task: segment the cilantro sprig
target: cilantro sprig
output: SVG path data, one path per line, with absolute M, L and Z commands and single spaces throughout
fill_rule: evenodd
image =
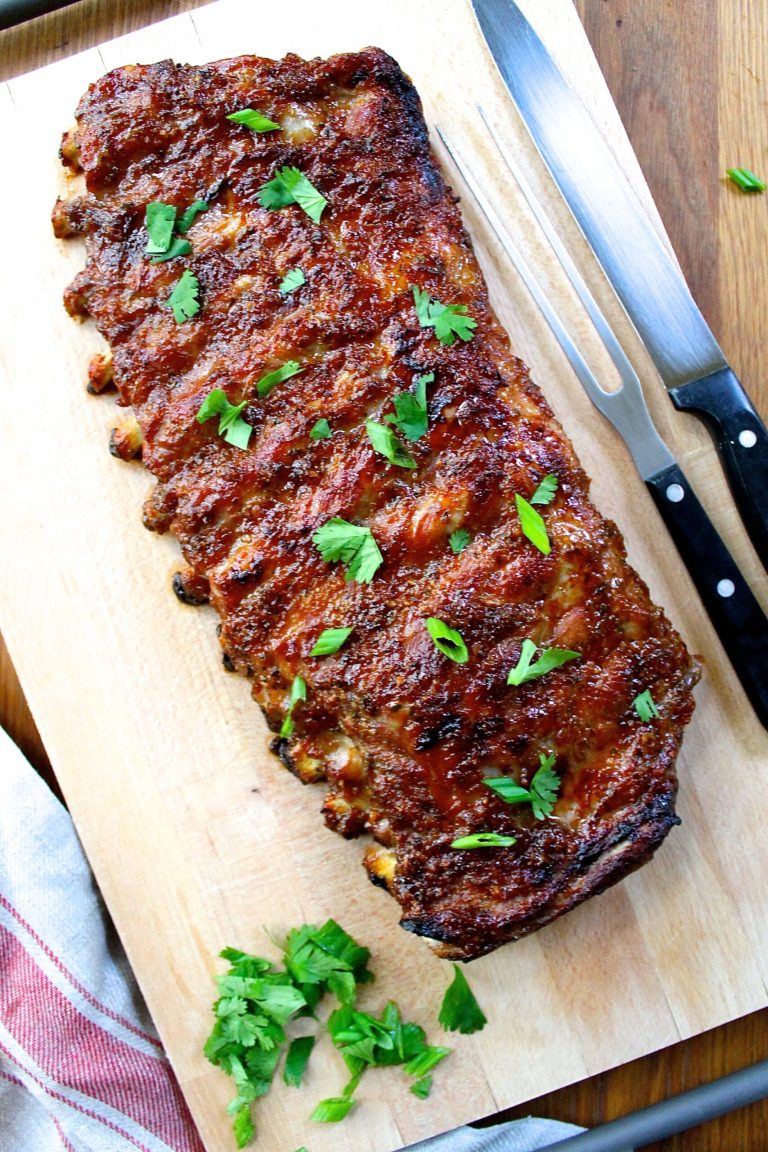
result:
M 444 304 L 430 297 L 428 292 L 412 285 L 413 298 L 419 323 L 422 328 L 432 327 L 438 340 L 446 346 L 452 346 L 456 337 L 465 342 L 471 340 L 478 322 L 469 315 L 467 306 L 462 304 Z
M 555 648 L 547 648 L 539 650 L 534 642 L 527 638 L 522 643 L 520 655 L 517 664 L 510 671 L 507 678 L 507 684 L 517 686 L 543 676 L 567 662 L 575 659 L 579 659 L 581 654 L 571 650 Z M 541 651 L 538 659 L 532 664 L 533 658 L 537 651 Z
M 176 284 L 167 300 L 167 306 L 172 309 L 176 322 L 180 324 L 192 318 L 200 312 L 200 305 L 198 297 L 199 289 L 199 282 L 192 270 L 186 269 Z
M 328 205 L 328 201 L 314 186 L 300 169 L 290 166 L 285 166 L 258 191 L 258 200 L 262 207 L 269 210 L 274 210 L 296 203 L 315 223 L 319 223 L 324 210 Z
M 191 245 L 183 236 L 199 214 L 208 210 L 209 204 L 202 200 L 195 200 L 177 220 L 178 209 L 174 206 L 160 201 L 152 201 L 146 205 L 144 222 L 148 237 L 144 253 L 151 258 L 151 263 L 156 264 L 188 254 L 191 250 Z
M 448 538 L 451 550 L 455 554 L 460 554 L 468 546 L 471 541 L 471 535 L 466 529 L 460 528 L 451 532 Z
M 331 438 L 332 432 L 329 422 L 326 418 L 320 418 L 311 429 L 309 433 L 309 439 L 314 441 Z
M 383 424 L 368 419 L 366 423 L 366 431 L 370 442 L 376 452 L 384 457 L 394 465 L 408 469 L 415 469 L 417 464 L 414 458 L 409 454 L 398 440 L 391 428 Z
M 282 948 L 283 970 L 276 968 L 270 961 L 230 947 L 219 954 L 232 965 L 227 973 L 216 978 L 219 995 L 214 1004 L 215 1023 L 203 1050 L 207 1058 L 233 1078 L 237 1094 L 228 1107 L 238 1148 L 244 1148 L 256 1135 L 251 1105 L 269 1090 L 285 1052 L 282 1079 L 288 1086 L 299 1087 L 304 1081 L 311 1056 L 322 1036 L 321 1032 L 288 1037 L 289 1024 L 303 1016 L 316 1020 L 315 1009 L 326 992 L 336 997 L 338 1007 L 331 1013 L 326 1028 L 333 1045 L 340 1051 L 352 1076 L 340 1095 L 319 1101 L 310 1119 L 328 1124 L 342 1120 L 354 1106 L 353 1096 L 363 1074 L 372 1067 L 399 1065 L 412 1080 L 411 1091 L 422 1099 L 430 1093 L 432 1071 L 452 1051 L 448 1048 L 429 1044 L 422 1026 L 404 1020 L 398 1006 L 390 1000 L 379 1016 L 355 1008 L 358 987 L 374 979 L 368 967 L 370 951 L 356 942 L 336 921 L 329 919 L 321 928 L 307 924 L 289 932 Z
M 461 970 L 454 962 L 454 977 L 444 996 L 438 1018 L 440 1024 L 447 1031 L 458 1031 L 463 1034 L 470 1034 L 481 1030 L 488 1021 Z
M 360 583 L 369 583 L 383 562 L 383 557 L 370 528 L 353 524 L 339 517 L 333 517 L 316 530 L 312 538 L 323 559 L 329 562 L 341 562 L 346 570 L 346 581 L 354 580 Z
M 396 413 L 385 416 L 385 422 L 392 423 L 405 438 L 413 442 L 424 436 L 428 430 L 428 412 L 426 388 L 428 384 L 434 381 L 434 372 L 419 375 L 414 382 L 412 390 L 394 395 L 392 401 Z
M 286 296 L 301 287 L 306 283 L 305 275 L 303 271 L 300 267 L 296 267 L 285 274 L 280 283 L 278 289 L 281 295 Z
M 303 371 L 303 367 L 296 361 L 292 360 L 288 360 L 278 368 L 266 374 L 259 379 L 256 386 L 259 397 L 263 398 L 269 395 L 274 388 L 279 384 Z
M 540 753 L 540 765 L 531 781 L 530 788 L 524 788 L 511 777 L 500 777 L 484 778 L 483 783 L 497 794 L 501 799 L 510 804 L 531 803 L 533 814 L 538 821 L 552 814 L 556 801 L 561 779 L 553 770 L 556 759 L 555 753 L 548 756 Z
M 201 404 L 196 416 L 198 423 L 204 423 L 218 414 L 219 418 L 218 433 L 229 443 L 243 450 L 247 449 L 253 427 L 241 418 L 241 414 L 246 407 L 247 401 L 243 401 L 237 405 L 232 405 L 223 390 L 217 388 L 210 391 Z

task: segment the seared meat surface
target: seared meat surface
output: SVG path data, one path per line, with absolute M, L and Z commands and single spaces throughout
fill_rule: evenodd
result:
M 85 175 L 86 191 L 53 210 L 57 235 L 85 234 L 88 263 L 64 297 L 72 315 L 91 315 L 113 351 L 90 368 L 92 391 L 111 381 L 138 421 L 143 462 L 158 481 L 144 511 L 147 527 L 176 535 L 189 568 L 175 583 L 180 598 L 197 603 L 208 595 L 221 620 L 221 642 L 230 664 L 250 678 L 283 762 L 305 781 L 326 779 L 325 822 L 345 836 L 373 833 L 365 867 L 400 901 L 403 927 L 430 938 L 439 954 L 468 960 L 537 928 L 647 860 L 676 820 L 674 763 L 698 674 L 681 641 L 627 562 L 620 534 L 588 500 L 588 482 L 561 428 L 491 312 L 484 283 L 457 207 L 431 154 L 417 93 L 394 61 L 378 49 L 321 60 L 240 58 L 200 67 L 164 63 L 115 69 L 88 90 L 62 147 L 62 160 Z M 349 563 L 324 559 L 313 537 L 333 517 L 370 529 L 384 561 L 368 582 L 348 578 Z M 188 253 L 156 263 L 147 255 L 146 205 L 161 202 L 183 211 L 199 199 L 208 204 L 187 230 Z M 543 761 L 561 778 L 552 812 L 537 819 L 530 803 L 506 803 L 483 779 L 508 776 L 527 788 Z M 328 202 L 317 220 L 295 202 L 265 208 L 263 187 L 286 167 L 296 168 Z M 446 343 L 416 309 L 414 286 L 434 303 L 464 306 L 477 327 Z M 213 389 L 221 389 L 252 430 L 246 448 L 227 442 L 214 418 L 200 423 L 196 415 Z M 567 649 L 578 656 L 517 686 L 506 683 L 527 639 L 542 649 Z M 538 507 L 551 548 L 544 552 L 523 532 L 515 496 L 528 500 L 550 475 L 558 481 L 552 502 Z M 428 431 L 411 440 L 386 419 L 426 375 Z M 168 300 L 186 269 L 198 279 L 200 311 L 179 320 Z M 460 633 L 469 657 L 462 664 L 440 652 L 425 625 L 433 617 Z M 414 466 L 391 462 L 373 446 L 366 421 L 388 427 Z M 318 635 L 328 627 L 354 629 L 337 653 L 311 657 Z M 452 848 L 454 839 L 482 831 L 515 838 L 505 847 Z M 258 132 L 226 116 L 253 108 L 280 127 Z M 261 395 L 257 382 L 291 360 L 302 369 Z M 633 701 L 648 689 L 659 715 L 641 720 Z M 470 535 L 464 550 L 454 553 L 448 537 L 461 528 Z M 281 292 L 282 279 L 298 267 L 305 284 Z M 285 721 L 297 676 L 306 687 Z M 329 422 L 330 436 L 309 436 L 321 418 Z

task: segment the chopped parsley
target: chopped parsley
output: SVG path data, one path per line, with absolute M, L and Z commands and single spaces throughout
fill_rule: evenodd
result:
M 558 478 L 553 474 L 549 474 L 542 479 L 531 497 L 530 504 L 547 505 L 553 500 L 557 490 L 558 484 Z
M 325 417 L 318 420 L 310 431 L 309 436 L 310 440 L 321 440 L 330 438 L 332 431 L 329 422 Z
M 408 469 L 415 469 L 417 465 L 415 460 L 404 448 L 398 440 L 391 428 L 369 419 L 366 423 L 366 431 L 369 439 L 375 451 L 386 458 L 392 464 Z
M 238 124 L 243 125 L 255 132 L 260 133 L 278 130 L 282 127 L 262 114 L 262 113 L 249 107 L 227 115 L 227 119 Z
M 468 545 L 471 541 L 470 533 L 466 529 L 460 528 L 451 532 L 449 536 L 449 542 L 451 549 L 454 554 L 460 554 Z
M 470 1034 L 483 1029 L 487 1020 L 468 984 L 465 976 L 456 963 L 453 963 L 454 977 L 444 996 L 438 1018 L 440 1024 L 447 1031 L 458 1031 L 463 1034 Z
M 650 689 L 646 689 L 634 699 L 633 704 L 636 713 L 641 721 L 646 722 L 653 720 L 659 716 L 658 709 L 652 697 Z
M 428 429 L 428 414 L 426 386 L 434 380 L 434 373 L 430 372 L 416 378 L 412 390 L 393 396 L 392 401 L 396 414 L 386 416 L 385 421 L 391 423 L 410 441 L 415 441 L 425 435 Z
M 306 701 L 307 691 L 306 683 L 301 676 L 296 676 L 293 681 L 290 692 L 287 711 L 281 727 L 279 734 L 281 738 L 286 739 L 290 738 L 294 731 L 295 726 L 293 718 L 293 713 L 297 704 L 301 701 Z
M 259 397 L 263 398 L 269 395 L 275 386 L 282 382 L 303 371 L 302 367 L 297 361 L 291 360 L 287 360 L 282 366 L 260 378 L 256 386 Z
M 353 631 L 353 627 L 344 627 L 340 628 L 330 628 L 324 629 L 310 652 L 309 656 L 316 657 L 333 654 L 340 650 Z
M 285 166 L 258 191 L 258 199 L 263 208 L 271 210 L 278 209 L 294 203 L 298 204 L 314 222 L 319 223 L 322 213 L 329 203 L 299 169 L 291 166 Z
M 461 635 L 458 631 L 451 628 L 443 621 L 434 617 L 430 617 L 425 620 L 425 625 L 437 649 L 454 662 L 461 664 L 467 663 L 469 659 L 469 653 L 466 645 Z
M 763 192 L 766 188 L 766 184 L 750 170 L 746 168 L 727 168 L 726 173 L 730 180 L 739 187 L 742 191 L 751 192 Z
M 232 405 L 223 391 L 217 388 L 212 390 L 203 401 L 196 415 L 197 422 L 203 423 L 215 416 L 219 416 L 218 433 L 229 443 L 243 450 L 247 448 L 250 436 L 253 430 L 252 426 L 240 417 L 248 401 L 243 401 L 237 405 Z
M 544 521 L 540 514 L 533 508 L 531 504 L 516 492 L 515 501 L 522 532 L 531 543 L 542 553 L 546 555 L 550 553 L 551 546 Z
M 354 580 L 361 583 L 370 583 L 374 575 L 383 562 L 383 557 L 370 529 L 365 527 L 353 524 L 339 517 L 333 517 L 318 529 L 312 538 L 323 559 L 330 562 L 340 561 L 346 569 L 346 581 Z
M 278 289 L 281 295 L 285 296 L 291 293 L 306 283 L 304 272 L 299 266 L 287 272 L 281 281 Z
M 540 650 L 540 655 L 535 663 L 530 663 L 537 651 L 537 646 L 529 639 L 524 639 L 517 665 L 508 673 L 507 684 L 517 686 L 542 676 L 571 660 L 580 658 L 580 653 L 566 649 L 550 648 Z
M 516 844 L 516 837 L 490 832 L 480 832 L 460 837 L 453 841 L 450 846 L 454 849 L 465 849 L 465 850 L 488 847 L 508 847 Z
M 196 276 L 187 268 L 176 284 L 167 301 L 167 306 L 172 309 L 176 322 L 180 324 L 193 317 L 200 311 L 200 304 L 198 299 L 199 287 L 199 282 Z
M 426 290 L 420 291 L 418 287 L 412 286 L 415 308 L 421 328 L 433 327 L 438 340 L 443 344 L 449 346 L 453 344 L 457 336 L 464 342 L 471 340 L 477 325 L 476 320 L 467 314 L 468 310 L 466 305 L 460 304 L 445 305 L 430 297 Z
M 540 766 L 534 775 L 529 789 L 524 788 L 511 777 L 495 777 L 483 779 L 483 783 L 494 791 L 501 799 L 510 804 L 531 802 L 533 814 L 538 821 L 550 816 L 554 808 L 561 779 L 553 770 L 556 758 L 554 754 L 547 756 L 540 754 Z

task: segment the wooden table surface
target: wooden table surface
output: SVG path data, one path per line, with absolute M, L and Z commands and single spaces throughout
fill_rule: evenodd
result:
M 745 196 L 723 181 L 725 166 L 746 166 L 765 176 L 768 166 L 768 0 L 687 0 L 684 5 L 665 0 L 574 0 L 692 290 L 716 336 L 763 416 L 768 418 L 768 381 L 762 371 L 768 361 L 768 244 L 768 196 Z M 768 1010 L 744 1018 L 512 1110 L 509 1115 L 544 1114 L 592 1126 L 768 1057 Z M 0 79 L 7 79 L 153 21 L 199 6 L 199 0 L 80 0 L 65 9 L 0 33 Z M 653 1152 L 765 1152 L 768 1139 L 768 1102 L 764 1102 L 652 1146 Z M 0 721 L 35 766 L 55 785 L 43 746 L 0 637 Z

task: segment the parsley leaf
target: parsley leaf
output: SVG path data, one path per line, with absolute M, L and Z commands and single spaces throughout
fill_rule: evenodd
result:
M 547 505 L 553 500 L 557 490 L 558 484 L 558 478 L 553 474 L 549 474 L 542 479 L 531 497 L 530 504 Z
M 330 438 L 332 432 L 328 419 L 320 418 L 309 432 L 309 440 L 321 440 Z
M 310 656 L 316 657 L 333 654 L 339 651 L 354 630 L 353 627 L 344 627 L 340 628 L 330 628 L 324 629 L 310 652 Z
M 727 175 L 742 191 L 751 192 L 763 192 L 766 188 L 766 184 L 750 170 L 745 168 L 729 168 L 725 170 Z
M 366 527 L 352 524 L 339 517 L 333 517 L 316 530 L 312 538 L 323 559 L 329 562 L 341 561 L 346 570 L 346 581 L 355 580 L 361 583 L 370 583 L 375 573 L 383 562 L 383 557 L 370 529 Z
M 470 534 L 466 529 L 460 528 L 450 533 L 449 537 L 449 541 L 451 549 L 454 554 L 459 554 L 467 547 L 471 540 Z
M 523 534 L 531 541 L 539 551 L 546 555 L 550 553 L 551 547 L 544 520 L 531 504 L 516 492 L 515 502 Z
M 288 360 L 279 368 L 265 375 L 256 384 L 258 394 L 261 398 L 268 396 L 275 386 L 280 383 L 303 371 L 302 366 L 296 361 L 292 360 Z
M 420 376 L 415 379 L 413 390 L 393 396 L 392 400 L 395 410 L 395 414 L 386 416 L 385 421 L 393 424 L 410 441 L 415 441 L 425 435 L 428 429 L 428 412 L 426 390 L 426 385 L 434 381 L 434 373 L 431 372 Z
M 408 469 L 415 469 L 417 465 L 415 460 L 403 447 L 397 439 L 392 429 L 369 419 L 366 423 L 366 431 L 369 439 L 375 451 L 383 456 L 393 464 Z
M 554 808 L 561 779 L 553 770 L 556 758 L 554 754 L 547 756 L 540 754 L 540 766 L 531 781 L 529 790 L 523 787 L 510 777 L 495 777 L 483 779 L 483 783 L 490 788 L 507 803 L 512 804 L 531 802 L 533 814 L 538 821 L 550 815 Z
M 506 847 L 514 845 L 516 841 L 515 837 L 489 832 L 481 832 L 457 838 L 450 844 L 451 848 L 466 850 L 487 847 Z
M 186 234 L 186 233 L 198 215 L 208 211 L 209 207 L 208 202 L 201 200 L 196 200 L 184 211 L 176 226 L 179 233 Z
M 437 649 L 454 662 L 461 664 L 467 663 L 469 659 L 469 653 L 466 645 L 460 633 L 450 627 L 438 618 L 430 617 L 425 619 L 425 625 Z
M 279 734 L 281 738 L 286 739 L 291 737 L 295 728 L 293 717 L 293 713 L 296 706 L 300 701 L 305 701 L 307 693 L 306 681 L 300 676 L 296 676 L 293 681 L 290 692 L 287 711 L 280 730 Z
M 244 450 L 248 447 L 249 438 L 253 429 L 251 425 L 241 419 L 241 414 L 246 406 L 246 400 L 237 405 L 232 405 L 224 392 L 220 389 L 214 389 L 206 396 L 197 413 L 196 418 L 199 423 L 203 423 L 216 415 L 220 416 L 218 431 L 227 442 Z
M 258 202 L 266 209 L 274 210 L 294 203 L 298 204 L 313 221 L 319 223 L 322 213 L 329 203 L 299 169 L 291 166 L 285 166 L 258 191 Z
M 420 327 L 433 327 L 438 340 L 443 344 L 449 346 L 453 344 L 457 335 L 464 342 L 471 340 L 477 325 L 476 320 L 467 314 L 468 310 L 466 305 L 460 304 L 445 305 L 431 298 L 426 290 L 421 291 L 415 286 L 411 286 Z
M 170 245 L 175 224 L 177 211 L 174 206 L 161 202 L 151 202 L 146 206 L 144 223 L 149 237 L 145 250 L 146 255 L 166 253 Z
M 517 686 L 542 676 L 571 660 L 580 658 L 580 653 L 570 650 L 554 648 L 541 649 L 541 654 L 535 664 L 530 663 L 537 650 L 536 645 L 529 639 L 524 639 L 517 665 L 508 673 L 507 684 Z
M 172 309 L 176 322 L 180 324 L 196 315 L 201 310 L 198 298 L 199 282 L 196 276 L 187 268 L 175 286 L 167 301 L 167 305 Z
M 454 963 L 454 979 L 444 995 L 438 1018 L 440 1024 L 446 1031 L 458 1031 L 464 1034 L 470 1034 L 480 1030 L 485 1026 L 487 1020 L 458 965 Z
M 302 286 L 306 283 L 304 272 L 299 266 L 287 272 L 281 281 L 278 289 L 281 295 L 287 295 Z
M 227 115 L 226 119 L 245 126 L 258 133 L 279 130 L 282 126 L 267 118 L 258 111 L 251 108 L 246 108 Z
M 641 721 L 646 722 L 653 720 L 659 716 L 658 709 L 652 697 L 650 689 L 646 689 L 635 698 L 633 705 L 636 713 Z

